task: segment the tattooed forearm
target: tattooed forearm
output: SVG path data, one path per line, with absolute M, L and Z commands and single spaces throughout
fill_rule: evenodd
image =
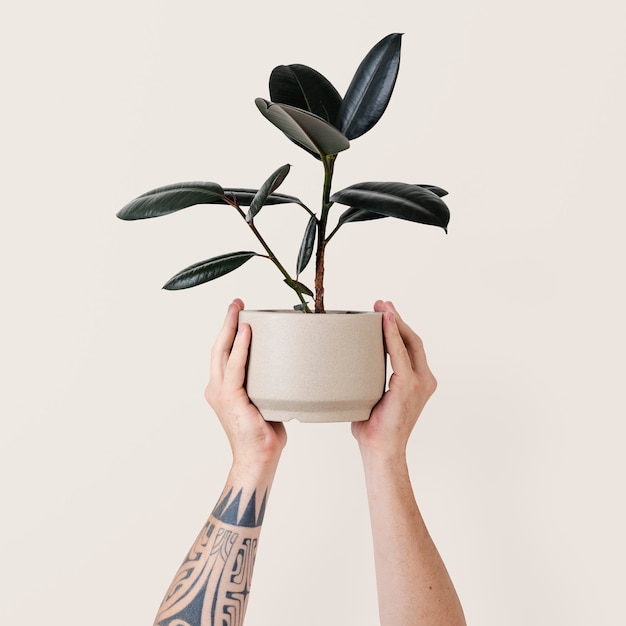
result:
M 255 490 L 246 504 L 242 504 L 242 489 L 234 497 L 232 488 L 217 505 L 180 568 L 162 603 L 155 621 L 155 626 L 240 626 L 243 622 L 251 581 L 258 539 L 264 515 L 267 492 L 257 512 Z

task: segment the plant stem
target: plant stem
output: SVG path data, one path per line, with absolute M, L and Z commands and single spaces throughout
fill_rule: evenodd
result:
M 326 238 L 326 244 L 327 244 L 338 230 L 340 228 L 341 224 L 337 224 L 335 228 L 333 230 Z
M 224 200 L 229 204 L 235 208 L 250 228 L 267 253 L 267 258 L 272 261 L 285 278 L 288 285 L 296 292 L 305 312 L 309 313 L 311 312 L 302 293 L 299 289 L 296 281 L 291 277 L 282 264 L 281 264 L 252 221 L 248 222 L 246 219 L 246 215 L 236 202 L 231 201 L 229 197 L 224 197 Z
M 324 302 L 324 259 L 326 242 L 325 237 L 329 209 L 333 205 L 329 198 L 336 155 L 328 155 L 322 159 L 324 167 L 324 182 L 322 198 L 321 216 L 318 223 L 318 229 L 316 259 L 315 290 L 315 313 L 325 313 Z

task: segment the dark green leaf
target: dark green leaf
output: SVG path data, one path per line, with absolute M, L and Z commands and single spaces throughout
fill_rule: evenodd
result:
M 368 131 L 376 124 L 384 112 L 389 102 L 395 85 L 400 63 L 401 34 L 389 34 L 374 46 L 360 64 L 344 97 L 337 117 L 336 126 L 350 139 L 356 138 Z
M 339 225 L 349 222 L 367 221 L 384 218 L 388 216 L 361 209 L 353 208 L 349 208 L 340 215 L 338 222 Z
M 376 213 L 363 209 L 349 208 L 340 215 L 338 222 L 339 226 L 345 223 L 350 222 L 365 221 L 379 219 L 389 216 Z M 447 195 L 447 191 L 437 186 L 422 184 L 417 186 L 432 192 L 439 197 Z
M 305 312 L 307 307 L 308 303 L 299 303 L 301 304 L 294 305 L 293 308 L 294 310 L 302 312 Z
M 347 138 L 333 126 L 321 118 L 307 111 L 287 105 L 272 103 L 258 97 L 255 102 L 263 115 L 289 138 L 297 144 L 313 154 L 318 153 L 322 158 L 329 155 L 333 155 L 348 148 L 350 144 Z
M 236 201 L 239 206 L 250 206 L 258 190 L 245 188 L 226 188 L 224 191 L 225 196 L 231 200 Z M 296 197 L 290 195 L 275 193 L 271 193 L 266 199 L 264 203 L 266 205 L 271 205 L 287 203 L 302 204 L 302 202 Z
M 294 281 L 300 292 L 311 297 L 314 297 L 312 290 L 302 283 L 298 281 Z M 283 282 L 284 282 L 291 287 L 291 286 L 286 278 Z
M 318 221 L 314 214 L 310 218 L 306 227 L 304 236 L 298 253 L 296 274 L 299 274 L 306 268 L 311 258 L 314 246 L 316 234 L 316 229 Z
M 247 251 L 241 251 L 220 255 L 194 264 L 180 271 L 162 287 L 167 290 L 177 290 L 189 288 L 215 279 L 224 275 L 238 268 L 258 253 Z
M 334 124 L 342 100 L 340 95 L 335 88 L 322 74 L 307 66 L 299 64 L 277 66 L 272 72 L 269 81 L 270 99 L 276 103 L 285 104 L 308 111 L 333 124 Z
M 418 186 L 428 190 L 435 194 L 439 197 L 442 197 L 448 195 L 448 192 L 440 187 L 432 185 L 424 184 L 420 184 L 416 186 Z
M 169 214 L 194 205 L 212 203 L 223 203 L 224 191 L 220 185 L 210 182 L 187 182 L 178 183 L 154 189 L 143 194 L 126 205 L 117 213 L 117 217 L 124 220 L 133 220 L 151 218 Z
M 246 216 L 246 221 L 251 222 L 265 204 L 269 196 L 277 189 L 287 176 L 290 170 L 290 164 L 285 164 L 272 173 L 272 174 L 264 183 L 256 193 L 250 204 L 249 210 Z
M 372 212 L 380 215 L 394 217 L 420 223 L 438 226 L 446 230 L 450 216 L 448 207 L 436 194 L 420 186 L 396 182 L 367 182 L 355 184 L 332 195 L 331 201 L 347 205 L 354 209 Z M 360 221 L 353 218 L 351 220 L 344 217 L 344 221 Z M 361 219 L 376 219 L 371 217 L 361 217 Z

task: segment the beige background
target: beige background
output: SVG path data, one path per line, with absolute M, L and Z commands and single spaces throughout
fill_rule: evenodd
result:
M 2 502 L 0 545 L 0 621 L 7 624 L 151 624 L 162 594 L 220 492 L 229 464 L 228 445 L 202 395 L 211 344 L 229 300 L 240 295 L 251 308 L 290 307 L 293 299 L 273 268 L 257 259 L 223 280 L 182 294 L 160 291 L 161 284 L 181 267 L 212 255 L 255 246 L 244 226 L 227 208 L 201 207 L 151 222 L 124 224 L 113 215 L 126 201 L 154 186 L 184 180 L 214 180 L 226 186 L 257 186 L 277 167 L 289 161 L 294 167 L 282 190 L 316 203 L 321 179 L 318 163 L 284 139 L 255 109 L 253 98 L 267 95 L 268 72 L 279 63 L 304 62 L 322 71 L 343 93 L 357 64 L 370 46 L 391 31 L 405 32 L 400 78 L 388 110 L 379 125 L 338 160 L 335 189 L 362 180 L 397 180 L 438 184 L 450 190 L 451 232 L 393 221 L 346 226 L 329 249 L 327 300 L 332 307 L 368 309 L 377 297 L 392 299 L 424 339 L 440 386 L 410 441 L 410 465 L 422 511 L 455 581 L 470 623 L 483 626 L 593 626 L 626 624 L 624 604 L 624 353 L 624 297 L 625 44 L 623 2 L 453 0 L 426 3 L 349 1 L 224 3 L 139 1 L 98 3 L 37 1 L 4 6 L 0 18 L 2 219 L 0 254 L 2 277 L 0 466 Z M 306 426 L 293 422 L 266 518 L 247 625 L 378 624 L 366 504 L 358 456 L 347 425 Z M 289 206 L 267 209 L 258 221 L 284 257 L 294 259 L 307 216 Z

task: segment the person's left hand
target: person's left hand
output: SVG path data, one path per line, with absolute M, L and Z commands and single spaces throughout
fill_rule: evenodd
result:
M 224 324 L 213 346 L 211 353 L 210 378 L 205 391 L 205 397 L 216 413 L 231 445 L 234 464 L 253 465 L 276 464 L 286 443 L 287 437 L 283 423 L 265 421 L 257 409 L 250 400 L 244 387 L 245 371 L 251 337 L 251 330 L 249 324 L 238 325 L 238 314 L 244 307 L 244 303 L 239 299 L 235 299 L 228 309 Z
M 404 456 L 409 437 L 425 405 L 437 387 L 437 382 L 429 367 L 421 338 L 416 334 L 402 318 L 392 303 L 379 300 L 374 305 L 375 311 L 383 312 L 383 327 L 386 349 L 390 357 L 393 373 L 389 381 L 389 387 L 372 411 L 368 421 L 352 422 L 352 432 L 359 443 L 361 452 L 373 453 L 377 456 L 389 459 L 398 459 Z

